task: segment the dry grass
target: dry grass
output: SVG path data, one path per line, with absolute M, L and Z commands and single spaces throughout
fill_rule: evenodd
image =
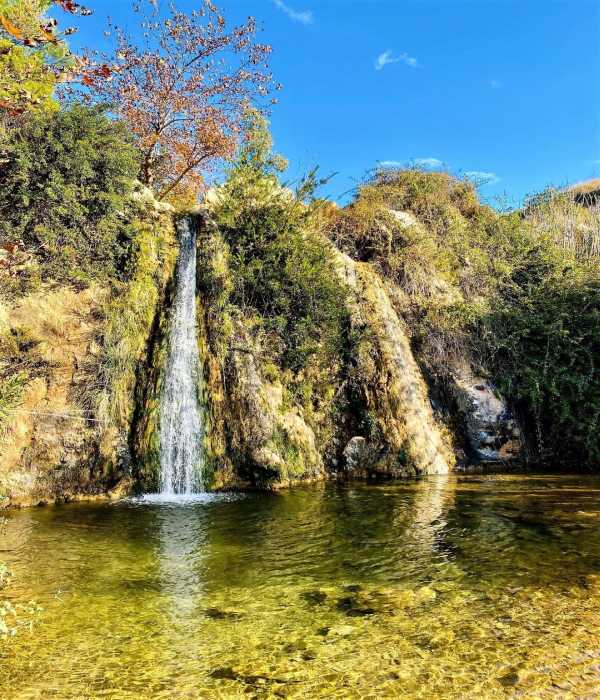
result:
M 569 188 L 569 191 L 577 196 L 577 195 L 581 195 L 596 194 L 600 193 L 600 178 L 595 178 L 590 180 L 580 183 L 575 184 Z
M 590 201 L 590 207 L 573 199 L 572 192 L 593 191 L 581 189 L 585 186 L 591 187 L 591 183 L 596 183 L 596 187 L 600 188 L 600 180 L 595 180 L 568 191 L 559 193 L 550 193 L 538 204 L 530 208 L 527 213 L 527 220 L 532 224 L 535 231 L 542 236 L 549 237 L 559 246 L 572 252 L 578 260 L 584 262 L 590 260 L 595 261 L 600 260 L 600 204 Z

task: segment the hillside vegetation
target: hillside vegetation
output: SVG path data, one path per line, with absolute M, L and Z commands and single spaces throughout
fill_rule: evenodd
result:
M 448 174 L 406 170 L 380 170 L 360 189 L 355 201 L 342 211 L 333 213 L 332 240 L 356 259 L 372 262 L 398 290 L 397 303 L 412 330 L 414 348 L 422 365 L 435 384 L 447 383 L 452 367 L 467 359 L 488 375 L 516 409 L 527 430 L 531 459 L 553 466 L 597 467 L 600 459 L 600 382 L 596 366 L 600 355 L 600 283 L 598 210 L 574 202 L 572 194 L 550 191 L 532 200 L 524 210 L 502 214 L 480 203 L 475 186 Z
M 274 153 L 260 101 L 274 85 L 265 62 L 270 47 L 256 43 L 253 21 L 232 32 L 209 2 L 204 13 L 178 13 L 147 25 L 160 41 L 131 45 L 117 27 L 118 47 L 99 64 L 70 58 L 63 35 L 30 38 L 27 33 L 47 22 L 45 1 L 25 14 L 10 0 L 11 20 L 0 29 L 3 57 L 0 63 L 0 438 L 0 493 L 39 494 L 40 499 L 109 489 L 119 483 L 129 490 L 157 483 L 158 409 L 177 249 L 174 217 L 193 214 L 198 230 L 198 343 L 205 371 L 200 396 L 207 410 L 206 451 L 213 486 L 251 485 L 272 486 L 331 474 L 392 476 L 438 472 L 491 455 L 496 462 L 516 460 L 549 468 L 597 469 L 600 464 L 600 212 L 594 183 L 560 191 L 550 189 L 528 200 L 520 211 L 499 212 L 481 202 L 475 185 L 448 173 L 409 169 L 379 169 L 360 186 L 353 201 L 343 209 L 318 197 L 319 178 L 314 170 L 292 190 L 284 184 L 285 161 Z M 190 76 L 165 96 L 161 80 L 181 76 L 178 66 L 193 50 L 185 32 L 205 43 L 208 57 L 233 47 L 236 59 L 224 74 L 214 61 L 194 63 Z M 77 65 L 86 100 L 58 103 L 51 88 Z M 223 184 L 209 191 L 204 183 L 210 168 L 221 159 L 228 163 Z M 495 407 L 486 424 L 471 420 L 483 404 L 472 403 L 475 394 Z M 486 437 L 489 450 L 468 449 L 469 433 Z M 161 75 L 140 68 L 168 61 Z M 24 70 L 33 77 L 26 90 L 17 85 Z M 144 117 L 155 110 L 161 133 Z M 202 86 L 214 77 L 216 93 Z

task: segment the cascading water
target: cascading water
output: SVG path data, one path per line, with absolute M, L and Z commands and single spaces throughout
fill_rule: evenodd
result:
M 178 226 L 180 250 L 176 271 L 176 287 L 172 315 L 167 359 L 160 403 L 160 481 L 161 495 L 191 495 L 202 488 L 203 453 L 202 449 L 203 425 L 199 404 L 200 362 L 197 343 L 196 312 L 196 236 L 194 228 L 187 218 L 181 220 Z

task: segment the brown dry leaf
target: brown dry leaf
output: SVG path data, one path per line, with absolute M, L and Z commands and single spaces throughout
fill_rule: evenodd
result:
M 23 33 L 17 26 L 12 23 L 5 17 L 0 17 L 0 22 L 4 28 L 6 32 L 18 40 L 22 42 L 25 38 Z

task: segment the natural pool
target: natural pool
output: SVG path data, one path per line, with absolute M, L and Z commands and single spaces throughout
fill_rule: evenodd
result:
M 157 503 L 78 504 L 9 512 L 0 551 L 13 571 L 13 581 L 2 595 L 17 606 L 35 600 L 43 609 L 13 639 L 0 641 L 0 698 L 375 698 L 600 697 L 600 479 L 583 477 L 489 476 L 434 477 L 421 481 L 376 485 L 358 483 L 317 485 L 275 495 L 220 496 L 180 505 Z

